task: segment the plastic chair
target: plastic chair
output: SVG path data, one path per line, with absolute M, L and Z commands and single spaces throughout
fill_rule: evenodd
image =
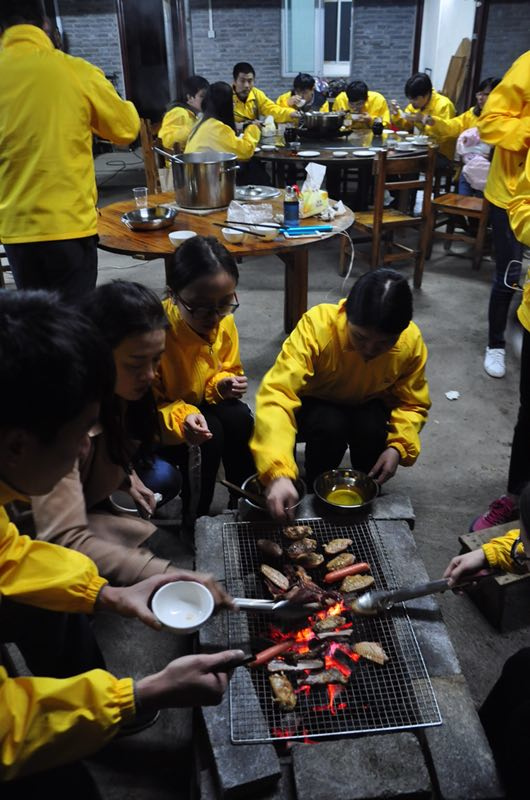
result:
M 374 210 L 356 212 L 354 224 L 350 230 L 360 231 L 368 236 L 371 246 L 369 261 L 371 269 L 396 262 L 411 259 L 415 261 L 414 274 L 414 287 L 421 288 L 425 257 L 430 235 L 430 212 L 434 167 L 436 148 L 430 148 L 427 154 L 388 158 L 387 151 L 379 152 L 374 160 L 373 173 L 375 177 L 374 200 Z M 400 194 L 423 190 L 423 202 L 420 216 L 414 216 L 402 210 L 384 207 L 385 190 Z M 416 249 L 394 241 L 394 236 L 397 231 L 410 228 L 417 229 L 419 234 L 419 243 Z M 343 236 L 341 244 L 340 269 L 342 274 L 349 255 L 349 244 Z M 397 203 L 403 208 L 407 208 L 409 203 Z

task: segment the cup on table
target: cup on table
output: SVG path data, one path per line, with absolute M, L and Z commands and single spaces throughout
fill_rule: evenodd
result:
M 148 188 L 144 186 L 145 187 L 139 187 L 133 188 L 133 195 L 137 208 L 146 208 L 148 204 Z

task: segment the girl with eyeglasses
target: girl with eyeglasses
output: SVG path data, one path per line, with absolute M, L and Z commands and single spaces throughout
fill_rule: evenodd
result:
M 530 730 L 528 724 L 530 713 L 530 699 L 525 689 L 530 671 L 530 648 L 523 648 L 508 659 L 498 680 L 480 709 L 479 714 L 506 790 L 506 796 L 515 799 L 528 797 L 528 777 L 527 760 L 530 744 Z M 519 504 L 520 527 L 489 541 L 477 550 L 453 558 L 444 574 L 454 584 L 461 580 L 463 576 L 469 576 L 486 567 L 509 572 L 530 572 L 530 483 L 521 492 Z
M 180 467 L 183 474 L 183 514 L 186 519 L 190 500 L 190 489 L 188 469 L 188 445 L 201 447 L 201 488 L 197 511 L 198 516 L 208 514 L 213 497 L 217 473 L 222 460 L 227 480 L 240 486 L 255 470 L 248 443 L 253 427 L 251 410 L 242 400 L 248 385 L 240 360 L 238 334 L 233 315 L 239 305 L 236 292 L 239 275 L 235 259 L 215 237 L 197 236 L 185 241 L 176 251 L 169 272 L 168 285 L 169 295 L 163 304 L 169 321 L 166 348 L 162 356 L 154 386 L 162 429 L 162 457 Z

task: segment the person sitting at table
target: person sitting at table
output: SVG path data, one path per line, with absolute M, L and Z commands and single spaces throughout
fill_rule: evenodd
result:
M 310 111 L 329 112 L 329 104 L 324 94 L 315 89 L 315 78 L 307 73 L 298 73 L 293 82 L 293 89 L 279 96 L 276 102 L 279 106 L 303 110 L 305 112 Z
M 452 119 L 455 115 L 455 108 L 451 100 L 438 92 L 433 87 L 430 77 L 425 73 L 416 73 L 407 80 L 405 87 L 405 94 L 410 102 L 403 111 L 395 99 L 391 99 L 391 121 L 395 128 L 412 132 L 415 127 L 422 133 L 430 134 L 439 143 L 439 151 L 437 155 L 437 166 L 445 166 L 454 158 L 455 137 L 447 138 L 439 138 L 436 129 L 425 130 L 427 120 L 432 117 L 443 119 Z
M 182 91 L 183 99 L 173 104 L 163 117 L 161 127 L 158 135 L 166 149 L 172 150 L 176 144 L 179 149 L 183 150 L 191 130 L 198 120 L 198 116 L 202 111 L 202 103 L 209 83 L 203 76 L 193 75 L 184 80 Z
M 188 446 L 201 446 L 201 487 L 197 510 L 197 516 L 208 514 L 213 495 L 219 464 L 223 462 L 227 480 L 240 486 L 255 470 L 248 443 L 253 427 L 251 410 L 242 400 L 248 385 L 240 360 L 238 334 L 233 315 L 239 306 L 236 291 L 239 275 L 236 261 L 229 251 L 214 237 L 197 236 L 185 241 L 175 252 L 168 273 L 169 296 L 163 303 L 169 323 L 166 349 L 162 355 L 154 386 L 161 423 L 163 447 L 159 454 L 171 463 L 179 466 L 183 475 L 183 515 L 186 519 L 190 504 L 190 478 L 188 468 Z
M 276 123 L 287 123 L 299 117 L 299 113 L 288 106 L 284 107 L 275 103 L 266 96 L 264 92 L 256 88 L 254 84 L 255 78 L 255 70 L 249 62 L 238 62 L 233 69 L 233 110 L 235 121 L 244 125 L 270 115 Z
M 368 85 L 363 81 L 357 80 L 349 83 L 345 91 L 341 92 L 335 99 L 332 107 L 333 111 L 344 111 L 348 112 L 345 118 L 345 126 L 355 128 L 370 128 L 376 119 L 382 121 L 385 126 L 389 124 L 390 114 L 386 100 L 383 95 L 377 92 L 368 90 Z M 357 117 L 352 120 L 351 115 Z
M 336 304 L 322 304 L 309 309 L 285 341 L 275 363 L 263 379 L 256 398 L 256 420 L 251 446 L 260 480 L 265 485 L 268 509 L 272 516 L 280 520 L 287 518 L 286 510 L 296 502 L 297 494 L 293 481 L 299 475 L 293 451 L 297 441 L 305 442 L 305 479 L 310 490 L 318 475 L 327 470 L 337 468 L 349 446 L 352 467 L 367 473 L 381 484 L 393 477 L 399 464 L 411 466 L 420 453 L 419 433 L 427 418 L 430 402 L 425 370 L 427 351 L 419 330 L 412 320 L 412 294 L 406 279 L 394 270 L 382 268 L 362 275 L 353 286 L 347 298 Z
M 189 135 L 184 152 L 187 153 L 203 151 L 210 151 L 227 152 L 235 154 L 240 160 L 245 161 L 251 158 L 260 139 L 261 133 L 259 126 L 255 124 L 249 124 L 238 138 L 235 127 L 231 87 L 226 82 L 217 82 L 210 85 L 206 91 L 203 102 L 203 115 L 201 120 L 194 126 Z

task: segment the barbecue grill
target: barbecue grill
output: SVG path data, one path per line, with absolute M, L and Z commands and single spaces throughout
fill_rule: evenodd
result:
M 256 715 L 255 697 L 249 695 L 250 683 L 243 667 L 236 669 L 230 684 L 230 708 L 231 738 L 234 743 L 252 743 L 291 739 L 303 740 L 363 733 L 404 730 L 441 724 L 441 717 L 431 684 L 412 626 L 403 605 L 396 614 L 377 617 L 353 617 L 353 641 L 379 641 L 390 659 L 383 666 L 363 660 L 351 665 L 352 675 L 348 684 L 337 686 L 330 691 L 324 686 L 298 691 L 296 708 L 290 712 L 282 711 L 273 700 L 266 667 L 249 668 L 252 683 L 264 716 Z M 285 545 L 281 527 L 271 522 L 224 523 L 223 538 L 227 590 L 234 596 L 268 597 L 258 571 L 264 557 L 255 546 L 258 538 L 268 538 Z M 396 580 L 374 520 L 368 516 L 361 522 L 333 522 L 317 518 L 298 520 L 296 524 L 309 525 L 320 547 L 333 539 L 346 537 L 353 540 L 352 550 L 358 559 L 369 562 L 376 589 L 395 588 Z M 230 647 L 256 651 L 271 644 L 271 623 L 275 626 L 276 637 L 307 626 L 307 620 L 294 627 L 293 621 L 273 622 L 267 614 L 230 614 L 228 626 Z M 323 586 L 324 567 L 310 571 L 314 582 Z

